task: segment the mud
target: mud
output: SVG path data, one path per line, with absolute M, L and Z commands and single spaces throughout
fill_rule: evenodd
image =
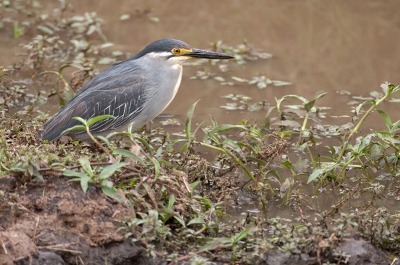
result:
M 22 265 L 29 265 L 104 264 L 112 265 L 127 264 L 168 264 L 166 260 L 146 256 L 144 245 L 132 244 L 130 239 L 125 239 L 123 233 L 118 233 L 117 229 L 127 216 L 132 214 L 128 206 L 114 201 L 106 197 L 96 185 L 90 185 L 86 195 L 82 191 L 79 183 L 70 182 L 64 177 L 54 175 L 42 181 L 35 182 L 31 181 L 24 185 L 27 181 L 17 176 L 5 176 L 0 179 L 1 194 L 0 227 L 0 265 L 7 265 L 15 264 Z M 390 264 L 390 255 L 376 248 L 365 240 L 352 238 L 341 240 L 331 251 L 318 253 L 318 255 L 298 254 L 288 255 L 278 251 L 270 251 L 265 261 L 258 264 L 278 265 L 283 264 L 317 264 L 328 261 L 338 264 Z M 218 258 L 215 264 L 222 264 Z M 396 260 L 393 264 L 400 264 Z
M 105 196 L 101 191 L 93 185 L 90 186 L 87 193 L 83 193 L 78 183 L 68 182 L 66 178 L 55 176 L 46 178 L 44 182 L 31 182 L 26 185 L 22 185 L 15 176 L 0 178 L 1 191 L 6 191 L 1 201 L 0 224 L 0 265 L 21 264 L 160 264 L 157 260 L 146 258 L 143 252 L 143 246 L 131 244 L 131 239 L 125 239 L 123 234 L 117 232 L 118 225 L 122 223 L 125 217 L 131 214 L 129 207 L 113 201 Z

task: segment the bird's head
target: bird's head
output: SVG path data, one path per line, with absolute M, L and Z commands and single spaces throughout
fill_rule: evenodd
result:
M 216 59 L 230 59 L 235 57 L 225 54 L 203 50 L 194 48 L 182 41 L 173 39 L 162 39 L 153 42 L 146 47 L 139 53 L 135 56 L 137 60 L 138 59 L 144 56 L 153 56 L 158 58 L 162 58 L 168 61 L 173 64 L 181 64 L 187 60 L 195 58 Z

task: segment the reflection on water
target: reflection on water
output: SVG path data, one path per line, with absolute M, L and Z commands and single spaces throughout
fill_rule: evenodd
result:
M 400 9 L 398 2 L 385 0 L 377 1 L 356 0 L 322 1 L 309 0 L 305 1 L 292 0 L 250 1 L 185 1 L 181 0 L 167 1 L 144 0 L 140 1 L 119 0 L 117 5 L 114 1 L 102 0 L 92 0 L 80 1 L 74 0 L 75 14 L 81 14 L 86 11 L 96 11 L 105 21 L 103 32 L 114 45 L 113 49 L 135 54 L 152 41 L 162 38 L 174 38 L 182 40 L 198 48 L 208 49 L 213 41 L 221 40 L 230 45 L 236 45 L 246 40 L 254 46 L 274 55 L 272 59 L 260 60 L 241 65 L 229 63 L 230 71 L 223 73 L 215 67 L 204 65 L 199 67 L 185 66 L 181 87 L 175 99 L 165 112 L 174 115 L 182 124 L 186 113 L 193 102 L 201 98 L 195 113 L 195 121 L 209 120 L 210 114 L 220 123 L 236 123 L 242 119 L 263 120 L 266 111 L 231 111 L 221 108 L 229 100 L 222 97 L 231 94 L 242 94 L 252 98 L 254 102 L 265 99 L 267 104 L 274 104 L 276 99 L 288 94 L 296 94 L 311 99 L 317 91 L 322 90 L 331 93 L 317 103 L 332 108 L 331 113 L 335 115 L 350 114 L 351 107 L 346 104 L 352 98 L 348 95 L 339 95 L 336 91 L 347 90 L 356 95 L 367 95 L 374 90 L 380 90 L 379 85 L 385 81 L 400 84 L 400 50 L 398 46 L 400 18 L 397 14 Z M 270 78 L 290 82 L 294 85 L 278 87 L 270 86 L 260 89 L 255 86 L 240 84 L 233 86 L 221 86 L 217 80 L 190 80 L 191 76 L 206 67 L 228 80 L 233 76 L 249 79 L 259 73 L 264 74 Z M 1 34 L 6 34 L 8 38 L 1 38 L 0 58 L 4 64 L 10 64 L 18 59 L 9 55 L 20 52 L 8 30 L 2 29 Z M 384 108 L 394 120 L 400 119 L 396 104 L 386 104 Z M 59 106 L 56 99 L 51 99 L 47 105 L 41 107 L 42 111 L 58 112 Z M 143 10 L 151 7 L 151 15 L 159 19 L 158 23 L 141 15 L 135 10 Z M 120 17 L 125 14 L 131 14 L 130 19 L 120 21 Z M 334 119 L 328 117 L 326 123 L 336 123 Z M 171 131 L 181 131 L 183 127 L 173 127 Z M 327 196 L 324 200 L 333 200 Z

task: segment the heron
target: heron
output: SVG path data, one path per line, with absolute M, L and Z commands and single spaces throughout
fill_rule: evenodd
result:
M 61 137 L 65 130 L 81 124 L 73 117 L 79 117 L 86 120 L 101 115 L 111 115 L 115 118 L 108 118 L 100 121 L 90 126 L 90 132 L 95 136 L 105 136 L 113 132 L 126 131 L 131 124 L 133 130 L 140 128 L 155 118 L 171 103 L 178 91 L 182 77 L 182 64 L 186 61 L 193 58 L 218 59 L 232 59 L 230 55 L 198 49 L 194 48 L 182 41 L 173 39 L 161 39 L 151 43 L 136 55 L 124 61 L 116 63 L 92 79 L 57 113 L 46 122 L 43 129 L 38 132 L 39 139 L 53 141 Z M 91 138 L 84 130 L 66 133 L 74 139 L 84 141 Z

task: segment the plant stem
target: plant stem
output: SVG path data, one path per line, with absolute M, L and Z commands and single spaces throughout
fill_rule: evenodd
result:
M 340 161 L 344 154 L 346 150 L 350 140 L 353 136 L 359 129 L 363 123 L 373 110 L 375 110 L 377 106 L 383 102 L 391 93 L 386 93 L 381 99 L 370 107 L 366 113 L 365 113 L 356 126 L 348 137 L 342 149 L 337 161 Z
M 302 137 L 302 135 L 306 127 L 308 121 L 309 113 L 307 110 L 306 113 L 305 117 L 303 121 L 303 126 L 302 124 L 301 130 L 299 136 L 298 142 L 300 142 L 300 141 Z
M 235 162 L 241 166 L 241 167 L 246 173 L 253 182 L 256 183 L 256 179 L 255 178 L 248 168 L 244 165 L 242 161 L 226 149 L 217 147 L 209 144 L 203 143 L 201 141 L 200 145 L 203 146 L 216 150 L 229 155 Z

